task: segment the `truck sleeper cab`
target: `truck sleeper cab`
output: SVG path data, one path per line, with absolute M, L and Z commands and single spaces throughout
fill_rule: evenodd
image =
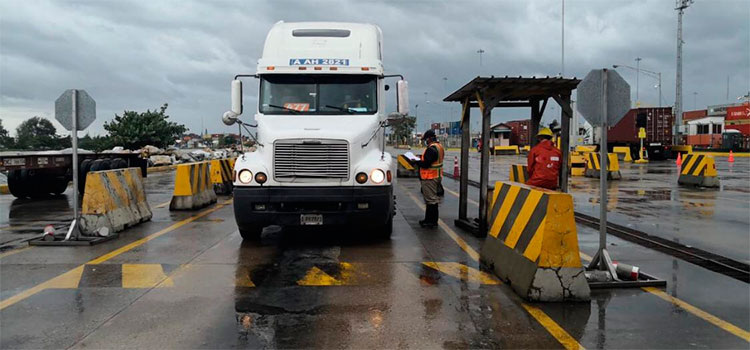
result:
M 258 105 L 254 116 L 257 123 L 256 151 L 244 153 L 235 163 L 234 204 L 235 219 L 243 239 L 258 239 L 264 227 L 270 225 L 295 226 L 353 226 L 356 234 L 369 231 L 385 237 L 390 237 L 394 212 L 393 188 L 395 167 L 392 157 L 384 149 L 384 127 L 389 120 L 385 113 L 385 78 L 382 61 L 382 34 L 378 26 L 367 24 L 316 22 L 304 23 L 290 23 L 278 22 L 269 31 L 255 77 L 259 80 Z M 242 83 L 236 78 L 232 83 L 232 110 L 224 114 L 224 122 L 231 126 L 242 112 Z M 401 79 L 398 83 L 398 110 L 406 115 L 406 82 Z

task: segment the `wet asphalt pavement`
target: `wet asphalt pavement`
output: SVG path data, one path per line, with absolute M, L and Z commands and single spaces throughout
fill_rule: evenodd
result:
M 619 161 L 622 180 L 608 181 L 608 221 L 744 262 L 750 264 L 750 158 L 735 157 L 735 163 L 729 163 L 726 157 L 714 157 L 721 185 L 718 189 L 678 187 L 679 169 L 673 160 L 651 162 L 643 165 Z M 574 197 L 575 211 L 581 213 L 599 217 L 599 179 L 582 177 L 570 177 L 570 192 Z M 490 157 L 491 162 L 489 175 L 490 181 L 508 181 L 511 164 L 527 164 L 526 155 L 499 155 Z M 470 179 L 479 181 L 479 152 L 470 152 Z M 453 159 L 460 154 L 456 151 L 447 151 L 446 156 L 446 171 L 453 173 Z
M 195 211 L 171 212 L 159 204 L 170 200 L 172 172 L 146 179 L 147 194 L 154 213 L 153 220 L 122 232 L 117 240 L 90 247 L 34 247 L 0 252 L 0 348 L 449 348 L 560 348 L 580 346 L 588 348 L 748 348 L 750 344 L 750 288 L 747 284 L 612 237 L 609 250 L 617 260 L 642 266 L 643 270 L 669 281 L 666 290 L 649 291 L 638 289 L 593 292 L 591 303 L 527 304 L 494 277 L 481 271 L 471 252 L 479 250 L 482 241 L 455 228 L 452 223 L 457 213 L 457 182 L 445 180 L 446 196 L 440 212 L 445 225 L 436 230 L 421 229 L 417 222 L 423 216 L 417 180 L 399 178 L 396 187 L 397 209 L 392 240 L 384 241 L 362 237 L 357 229 L 328 231 L 266 229 L 260 242 L 242 242 L 235 226 L 230 197 L 221 197 L 216 205 Z M 9 217 L 11 228 L 39 221 L 29 210 L 51 213 L 55 207 L 47 202 L 27 202 L 22 221 L 14 214 Z M 596 251 L 598 232 L 578 226 L 583 260 Z M 477 189 L 470 188 L 470 213 L 476 213 Z M 560 341 L 559 333 L 567 334 L 573 343 Z M 0 205 L 9 199 L 1 196 Z

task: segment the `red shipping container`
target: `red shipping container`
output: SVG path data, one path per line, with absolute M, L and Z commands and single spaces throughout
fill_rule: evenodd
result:
M 699 119 L 707 116 L 707 111 L 708 110 L 704 109 L 702 110 L 684 111 L 683 114 L 683 123 L 685 123 L 688 121 Z
M 504 123 L 509 126 L 511 129 L 510 145 L 516 145 L 523 146 L 530 145 L 531 136 L 530 135 L 530 120 L 529 119 L 525 120 L 517 120 Z
M 743 135 L 748 136 L 750 135 L 750 104 L 747 103 L 740 106 L 728 107 L 726 110 L 727 114 L 725 120 L 725 129 L 732 129 L 740 131 Z
M 640 141 L 638 138 L 638 128 L 636 124 L 636 118 L 639 113 L 645 113 L 647 117 L 646 126 L 646 135 L 645 144 L 655 143 L 659 143 L 663 146 L 667 146 L 672 144 L 672 129 L 674 122 L 674 118 L 671 107 L 658 107 L 654 108 L 637 108 L 629 110 L 625 116 L 614 126 L 609 128 L 607 135 L 608 144 L 625 144 L 638 145 Z

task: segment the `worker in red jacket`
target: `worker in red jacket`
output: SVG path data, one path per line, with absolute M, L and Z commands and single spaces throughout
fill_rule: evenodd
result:
M 552 131 L 548 128 L 542 128 L 537 135 L 538 143 L 530 151 L 528 155 L 528 165 L 527 169 L 528 177 L 526 184 L 539 187 L 555 190 L 558 188 L 558 180 L 561 167 L 562 155 L 561 151 L 555 147 L 552 141 L 553 135 Z

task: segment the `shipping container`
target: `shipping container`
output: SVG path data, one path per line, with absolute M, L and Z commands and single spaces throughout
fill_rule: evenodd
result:
M 746 136 L 750 136 L 750 105 L 746 104 L 744 105 L 736 106 L 727 108 L 726 111 L 727 114 L 725 120 L 725 129 L 730 130 L 738 130 L 742 135 Z
M 511 136 L 510 141 L 511 145 L 516 145 L 523 146 L 530 145 L 531 136 L 529 135 L 530 131 L 530 120 L 529 119 L 525 120 L 517 120 L 504 123 L 511 128 Z
M 646 131 L 646 139 L 644 139 L 644 145 L 647 149 L 649 155 L 649 159 L 664 159 L 670 156 L 670 150 L 672 143 L 673 136 L 672 131 L 674 120 L 671 107 L 657 107 L 653 108 L 637 108 L 629 110 L 625 116 L 614 126 L 609 128 L 607 135 L 607 144 L 609 151 L 615 146 L 629 146 L 631 149 L 631 154 L 638 154 L 638 149 L 640 146 L 640 140 L 638 136 L 639 127 L 645 127 Z
M 683 114 L 683 123 L 687 123 L 689 121 L 698 119 L 706 117 L 708 112 L 705 108 L 702 110 L 684 111 Z

